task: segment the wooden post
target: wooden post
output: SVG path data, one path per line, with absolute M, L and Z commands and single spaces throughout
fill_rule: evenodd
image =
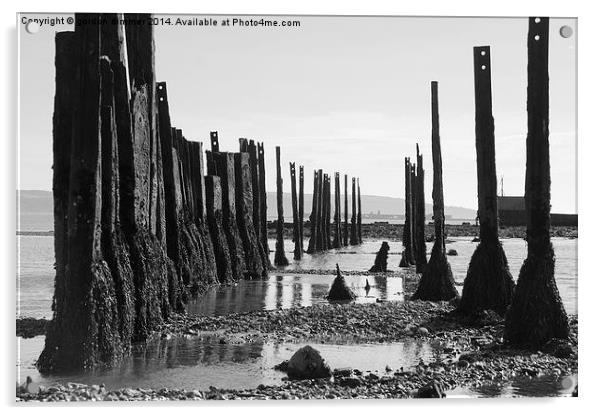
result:
M 236 209 L 238 226 L 245 253 L 246 263 L 246 277 L 252 278 L 267 277 L 267 268 L 262 257 L 261 242 L 257 237 L 253 224 L 252 212 L 253 210 L 253 194 L 251 173 L 250 169 L 248 152 L 235 153 L 236 197 Z
M 400 264 L 400 267 L 409 267 L 415 264 L 413 239 L 414 231 L 413 227 L 414 219 L 413 204 L 412 202 L 413 196 L 411 166 L 410 158 L 406 157 L 404 161 L 405 167 L 405 220 L 403 234 L 403 242 L 404 250 Z
M 299 168 L 299 199 L 298 214 L 300 226 L 300 233 L 299 235 L 301 252 L 303 253 L 304 249 L 304 223 L 305 225 L 304 216 L 304 166 L 300 165 Z
M 284 226 L 283 207 L 283 198 L 282 179 L 280 159 L 280 147 L 277 145 L 276 150 L 277 184 L 277 210 L 278 214 L 277 225 L 277 236 L 274 262 L 276 266 L 287 266 L 289 263 L 285 255 L 284 246 L 283 230 Z
M 350 241 L 350 245 L 358 245 L 357 232 L 357 227 L 356 204 L 356 178 L 352 178 L 352 211 L 351 220 Z
M 506 317 L 504 337 L 506 342 L 517 346 L 539 347 L 553 338 L 569 338 L 569 328 L 567 316 L 559 294 L 554 276 L 554 253 L 550 238 L 550 169 L 549 146 L 549 85 L 548 68 L 549 18 L 534 18 L 529 18 L 528 47 L 528 75 L 527 98 L 528 123 L 527 144 L 527 161 L 525 187 L 525 196 L 527 220 L 527 233 L 528 255 L 520 271 L 514 296 Z
M 320 168 L 317 173 L 317 189 L 316 214 L 315 218 L 316 224 L 316 242 L 315 251 L 319 252 L 323 250 L 323 215 L 322 217 L 323 209 L 323 174 Z
M 416 243 L 417 245 L 416 236 L 416 205 L 417 201 L 416 196 L 417 194 L 416 189 L 417 185 L 416 164 L 414 163 L 410 163 L 410 171 L 411 193 L 411 209 L 412 213 L 411 234 L 412 257 L 414 261 L 414 264 L 416 264 Z
M 477 163 L 478 195 L 478 212 L 480 231 L 480 242 L 470 261 L 459 308 L 466 312 L 476 312 L 489 309 L 504 315 L 511 300 L 514 288 L 514 282 L 509 270 L 506 256 L 498 236 L 497 187 L 494 127 L 494 120 L 492 112 L 491 71 L 490 46 L 474 47 L 473 52 L 475 100 L 475 128 Z
M 325 175 L 324 180 L 325 180 L 324 193 L 324 243 L 323 241 L 324 246 L 323 249 L 327 250 L 331 249 L 332 245 L 330 228 L 331 210 L 331 196 L 330 191 L 331 187 L 330 184 L 331 180 L 329 175 Z
M 318 172 L 314 170 L 313 190 L 312 203 L 312 210 L 310 214 L 310 236 L 307 253 L 312 253 L 316 252 L 317 228 L 317 222 L 318 200 Z
M 234 153 L 218 152 L 213 152 L 213 158 L 216 164 L 221 186 L 222 214 L 222 224 L 227 241 L 230 255 L 230 262 L 232 269 L 232 276 L 235 281 L 241 279 L 247 273 L 246 264 L 246 257 L 237 224 L 236 199 L 235 164 Z
M 415 247 L 416 255 L 415 257 L 417 273 L 423 273 L 427 263 L 427 259 L 425 237 L 425 205 L 424 182 L 423 155 L 420 153 L 418 144 L 416 144 L 417 164 L 417 177 L 415 189 L 416 197 L 416 208 L 414 212 L 415 222 L 415 236 L 416 234 Z
M 341 247 L 342 243 L 341 238 L 340 203 L 340 186 L 339 173 L 335 171 L 335 183 L 334 198 L 335 202 L 334 219 L 334 233 L 332 246 L 337 249 Z
M 268 243 L 267 222 L 267 199 L 265 173 L 265 159 L 264 142 L 258 144 L 258 179 L 260 202 L 260 234 L 258 238 L 260 242 L 261 252 L 265 262 L 266 275 L 267 277 L 267 270 L 270 265 L 270 251 Z
M 223 227 L 223 216 L 222 189 L 220 177 L 216 176 L 205 176 L 206 199 L 207 219 L 207 223 L 213 244 L 215 256 L 219 282 L 228 284 L 233 282 L 231 259 L 227 239 Z
M 442 177 L 442 163 L 439 130 L 438 85 L 437 81 L 431 81 L 432 143 L 433 175 L 433 188 L 432 192 L 435 233 L 435 240 L 429 261 L 421 278 L 416 292 L 412 298 L 430 301 L 450 300 L 459 296 L 456 289 L 451 268 L 447 260 L 445 247 L 444 210 L 443 184 Z
M 116 304 L 112 275 L 102 257 L 102 178 L 101 97 L 102 89 L 100 35 L 100 25 L 86 25 L 76 25 L 73 37 L 69 35 L 57 37 L 57 57 L 55 62 L 57 71 L 53 138 L 57 171 L 53 183 L 59 191 L 55 196 L 55 211 L 59 233 L 65 239 L 56 241 L 59 247 L 58 258 L 62 258 L 61 274 L 57 273 L 53 303 L 53 322 L 46 333 L 45 348 L 37 362 L 41 371 L 64 370 L 75 368 L 93 367 L 98 361 L 107 360 L 111 362 L 121 358 L 124 351 L 119 331 L 121 320 Z M 67 139 L 71 144 L 59 150 L 67 152 L 58 156 L 59 144 L 67 144 Z M 77 15 L 76 19 L 85 18 L 97 19 L 98 15 Z M 97 342 L 98 337 L 110 340 L 102 343 Z M 61 86 L 68 89 L 72 94 L 59 90 Z M 67 181 L 59 183 L 55 180 L 59 178 Z M 68 194 L 68 201 L 62 198 Z M 67 229 L 62 228 L 66 222 Z
M 302 251 L 300 243 L 300 228 L 298 208 L 297 198 L 296 183 L 296 169 L 294 161 L 293 163 L 289 163 L 290 170 L 291 186 L 292 213 L 293 217 L 293 231 L 294 253 L 294 260 L 300 260 L 302 255 Z
M 360 187 L 359 178 L 357 178 L 357 229 L 358 243 L 362 245 L 362 223 L 361 202 L 361 192 Z
M 343 237 L 343 245 L 348 247 L 349 243 L 349 233 L 348 210 L 348 184 L 347 173 L 344 176 L 344 214 Z

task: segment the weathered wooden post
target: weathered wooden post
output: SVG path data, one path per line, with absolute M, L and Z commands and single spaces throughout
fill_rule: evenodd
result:
M 251 172 L 249 164 L 249 153 L 245 151 L 235 154 L 236 198 L 236 209 L 238 226 L 245 253 L 247 277 L 251 278 L 266 277 L 267 273 L 261 251 L 261 242 L 258 238 L 255 232 L 252 215 L 253 205 L 253 194 Z
M 317 230 L 317 221 L 318 199 L 318 172 L 314 170 L 313 190 L 312 201 L 312 210 L 310 214 L 310 236 L 307 253 L 312 253 L 316 252 Z
M 416 237 L 415 244 L 415 249 L 416 253 L 415 257 L 417 273 L 423 273 L 427 263 L 427 259 L 425 237 L 425 204 L 424 181 L 423 157 L 420 153 L 418 144 L 416 144 L 417 162 L 417 177 L 415 190 L 416 196 L 416 208 L 414 212 L 415 222 L 415 233 Z
M 348 210 L 348 184 L 347 173 L 344 176 L 344 214 L 343 237 L 343 245 L 348 247 L 349 243 L 349 233 Z
M 36 364 L 42 372 L 58 371 L 95 366 L 100 363 L 115 363 L 128 351 L 131 334 L 133 315 L 120 316 L 124 304 L 118 304 L 122 298 L 115 290 L 113 276 L 118 280 L 131 272 L 115 275 L 105 260 L 114 253 L 116 261 L 120 252 L 105 252 L 107 258 L 103 258 L 103 249 L 123 249 L 123 244 L 105 233 L 114 229 L 118 218 L 118 177 L 110 173 L 117 172 L 116 141 L 113 94 L 113 76 L 109 61 L 101 58 L 101 25 L 76 25 L 74 33 L 58 34 L 56 38 L 56 89 L 53 125 L 54 176 L 53 181 L 56 235 L 55 239 L 57 267 L 53 305 L 53 319 L 47 330 L 44 349 Z M 109 163 L 111 169 L 103 168 L 102 159 Z M 75 16 L 96 19 L 98 15 Z M 107 208 L 103 209 L 103 196 L 110 198 L 104 202 Z M 132 295 L 131 290 L 120 294 Z M 99 343 L 99 338 L 108 340 Z
M 356 178 L 352 178 L 352 211 L 351 220 L 350 241 L 350 245 L 358 245 L 357 232 L 357 227 L 356 204 Z
M 192 154 L 193 164 L 193 169 L 192 174 L 194 178 L 195 193 L 197 210 L 196 215 L 196 222 L 199 232 L 201 247 L 201 256 L 204 263 L 200 275 L 204 284 L 208 286 L 217 283 L 218 280 L 214 249 L 212 241 L 207 227 L 206 208 L 205 172 L 203 158 L 204 152 L 202 142 L 193 142 Z
M 290 169 L 291 187 L 292 213 L 293 217 L 293 231 L 294 253 L 294 260 L 300 260 L 302 255 L 302 250 L 300 240 L 300 226 L 297 196 L 296 185 L 296 170 L 295 163 L 293 162 L 289 164 Z
M 527 144 L 527 158 L 525 194 L 527 221 L 527 233 L 528 255 L 521 268 L 513 299 L 507 313 L 504 336 L 506 342 L 517 346 L 538 347 L 553 338 L 567 338 L 569 334 L 568 319 L 554 279 L 554 253 L 550 238 L 550 191 L 549 126 L 549 87 L 548 66 L 549 18 L 531 18 L 529 20 L 528 43 L 528 75 L 527 98 L 528 123 Z
M 359 181 L 359 178 L 357 178 L 357 230 L 358 244 L 362 244 L 362 223 L 361 202 L 361 193 Z
M 334 219 L 334 233 L 332 245 L 333 248 L 340 248 L 342 244 L 341 238 L 340 203 L 340 186 L 339 173 L 335 171 L 335 183 L 334 198 L 335 202 Z
M 492 112 L 491 73 L 490 46 L 473 48 L 475 100 L 475 128 L 477 163 L 478 195 L 478 214 L 480 226 L 480 242 L 471 259 L 465 280 L 459 308 L 466 312 L 477 312 L 481 310 L 493 310 L 504 316 L 511 300 L 514 288 L 514 282 L 510 273 L 506 256 L 499 239 L 498 231 L 497 184 L 495 150 L 494 121 Z
M 304 166 L 300 165 L 299 168 L 299 203 L 298 212 L 300 227 L 300 232 L 299 236 L 301 252 L 305 251 L 304 250 L 304 222 L 305 224 L 304 217 Z
M 287 266 L 289 263 L 285 255 L 284 246 L 283 230 L 284 226 L 283 207 L 283 197 L 282 180 L 280 158 L 280 148 L 278 145 L 276 149 L 277 183 L 277 211 L 278 215 L 277 224 L 277 236 L 274 262 L 276 266 Z
M 410 172 L 412 195 L 411 201 L 412 211 L 412 218 L 411 239 L 413 251 L 412 254 L 414 261 L 414 265 L 416 262 L 416 244 L 417 246 L 416 237 L 416 208 L 417 200 L 416 198 L 417 194 L 416 190 L 417 184 L 416 163 L 410 163 Z
M 317 184 L 316 217 L 315 215 L 316 227 L 316 242 L 315 251 L 319 252 L 323 250 L 323 210 L 323 174 L 321 169 L 318 170 Z
M 233 282 L 231 260 L 228 243 L 223 227 L 223 215 L 222 188 L 219 176 L 205 176 L 206 199 L 207 219 L 207 223 L 213 243 L 219 282 L 228 284 Z
M 403 237 L 402 237 L 404 249 L 399 267 L 409 267 L 415 263 L 413 237 L 414 232 L 413 227 L 414 218 L 412 206 L 412 197 L 413 199 L 411 168 L 410 158 L 407 156 L 404 160 L 405 168 L 405 219 L 403 233 Z
M 261 244 L 266 271 L 267 276 L 267 270 L 270 266 L 270 251 L 268 243 L 267 220 L 267 195 L 266 190 L 265 167 L 265 159 L 264 142 L 258 144 L 258 181 L 260 193 L 260 223 L 261 221 L 259 240 Z
M 217 168 L 217 174 L 220 178 L 221 190 L 222 212 L 223 228 L 228 244 L 230 256 L 230 262 L 232 269 L 232 278 L 235 280 L 240 280 L 247 271 L 246 266 L 246 257 L 237 222 L 236 201 L 235 162 L 234 153 L 218 152 L 213 152 L 212 156 Z
M 330 194 L 331 186 L 331 181 L 330 176 L 325 174 L 324 181 L 325 179 L 324 192 L 324 211 L 325 209 L 324 218 L 324 245 L 323 249 L 327 250 L 331 249 L 332 245 L 330 228 L 331 210 L 331 192 Z
M 452 271 L 447 259 L 445 247 L 444 208 L 442 173 L 442 163 L 439 130 L 438 91 L 438 81 L 431 81 L 432 138 L 433 178 L 433 188 L 432 193 L 435 230 L 435 240 L 429 261 L 421 278 L 416 292 L 412 298 L 430 301 L 450 300 L 459 296 L 454 284 Z

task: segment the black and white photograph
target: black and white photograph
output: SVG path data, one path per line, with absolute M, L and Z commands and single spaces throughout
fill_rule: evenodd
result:
M 569 16 L 447 16 L 272 14 L 39 13 L 18 13 L 18 121 L 16 211 L 16 334 L 16 405 L 79 402 L 251 400 L 362 400 L 578 397 L 578 337 L 577 68 L 578 18 Z

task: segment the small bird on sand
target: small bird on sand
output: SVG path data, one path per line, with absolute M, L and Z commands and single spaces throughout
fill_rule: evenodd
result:
M 369 291 L 371 287 L 367 278 L 366 281 L 365 290 L 368 292 Z

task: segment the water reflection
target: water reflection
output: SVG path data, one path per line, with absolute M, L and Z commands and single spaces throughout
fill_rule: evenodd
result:
M 283 274 L 288 270 L 327 270 L 333 273 L 337 262 L 343 273 L 350 270 L 359 271 L 367 271 L 373 264 L 376 254 L 383 240 L 368 239 L 362 245 L 345 247 L 311 255 L 305 254 L 300 261 L 291 261 L 290 265 L 282 269 Z M 559 291 L 564 303 L 565 308 L 569 314 L 577 314 L 577 249 L 578 239 L 560 238 L 552 238 L 552 242 L 555 252 L 555 275 Z M 448 259 L 456 281 L 460 284 L 465 278 L 469 263 L 477 244 L 472 242 L 472 237 L 450 237 L 447 245 L 448 249 L 453 248 L 458 252 L 458 256 L 449 256 Z M 505 251 L 512 276 L 516 280 L 523 262 L 527 254 L 527 246 L 525 240 L 519 238 L 501 239 Z M 412 271 L 397 267 L 403 249 L 401 241 L 389 241 L 390 249 L 388 261 L 388 268 L 397 272 L 404 272 L 411 273 Z M 294 245 L 285 239 L 285 250 L 292 253 Z M 427 243 L 427 254 L 431 252 L 432 243 Z M 274 246 L 275 240 L 269 240 L 270 246 Z M 457 286 L 461 294 L 462 287 Z
M 35 382 L 44 385 L 69 382 L 96 384 L 104 383 L 110 389 L 127 387 L 160 388 L 208 389 L 210 386 L 239 389 L 256 387 L 260 384 L 281 384 L 284 374 L 273 369 L 276 364 L 289 359 L 295 351 L 303 345 L 308 344 L 317 349 L 333 368 L 351 367 L 366 371 L 378 371 L 382 373 L 387 365 L 395 369 L 402 367 L 408 369 L 422 361 L 431 362 L 438 351 L 426 342 L 411 340 L 399 343 L 381 344 L 348 344 L 343 341 L 339 344 L 258 342 L 239 344 L 221 344 L 217 338 L 207 336 L 156 340 L 145 345 L 135 347 L 130 358 L 116 369 L 59 376 L 41 376 L 34 367 L 34 362 L 42 346 L 43 338 L 38 337 L 21 341 L 22 363 L 20 369 L 19 380 L 31 375 Z
M 289 274 L 284 273 L 272 275 L 266 280 L 241 281 L 235 286 L 214 287 L 202 296 L 190 302 L 187 306 L 187 312 L 194 315 L 221 315 L 259 310 L 269 310 L 281 308 L 287 308 L 327 303 L 325 298 L 335 275 Z M 348 284 L 357 296 L 356 302 L 363 303 L 375 302 L 377 298 L 392 301 L 403 301 L 403 280 L 399 278 L 388 278 L 381 276 L 351 276 L 345 277 Z M 365 290 L 366 280 L 372 288 L 368 291 Z
M 447 392 L 447 396 L 451 398 L 474 397 L 548 397 L 571 396 L 576 384 L 576 375 L 560 378 L 553 376 L 543 376 L 534 378 L 526 377 L 520 377 L 508 382 L 488 382 L 480 386 L 468 388 L 457 388 Z

